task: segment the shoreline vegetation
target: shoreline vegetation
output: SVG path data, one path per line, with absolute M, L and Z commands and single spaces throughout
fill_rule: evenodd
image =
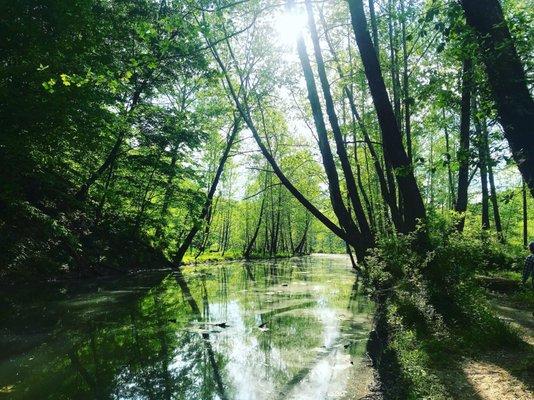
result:
M 271 259 L 317 252 L 348 254 L 351 269 L 377 306 L 375 328 L 367 344 L 378 375 L 379 395 L 386 399 L 452 399 L 525 398 L 533 391 L 531 326 L 525 317 L 534 310 L 533 289 L 519 284 L 534 225 L 534 101 L 532 95 L 534 20 L 532 7 L 522 0 L 327 0 L 323 2 L 285 0 L 94 1 L 28 0 L 2 3 L 0 27 L 3 61 L 0 68 L 0 281 L 11 284 L 69 278 L 84 280 L 166 266 L 179 275 L 183 266 L 241 259 Z M 220 376 L 216 380 L 222 394 L 224 390 Z

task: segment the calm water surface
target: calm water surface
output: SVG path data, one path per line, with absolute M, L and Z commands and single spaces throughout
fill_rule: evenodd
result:
M 347 258 L 339 256 L 311 256 L 274 262 L 239 262 L 187 268 L 180 275 L 159 271 L 124 277 L 119 280 L 94 281 L 83 284 L 50 283 L 40 286 L 2 292 L 0 315 L 0 398 L 13 399 L 259 399 L 356 399 L 366 394 L 372 376 L 365 355 L 366 340 L 371 326 L 372 303 L 359 292 Z

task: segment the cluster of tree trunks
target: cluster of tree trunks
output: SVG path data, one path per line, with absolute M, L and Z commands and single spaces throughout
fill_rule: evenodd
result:
M 362 0 L 348 0 L 351 23 L 380 128 L 384 161 L 383 165 L 356 107 L 352 87 L 346 84 L 342 90 L 349 104 L 352 117 L 362 132 L 367 151 L 371 154 L 384 203 L 398 232 L 406 233 L 417 231 L 418 225 L 426 223 L 426 209 L 412 166 L 413 155 L 411 134 L 408 59 L 405 22 L 401 20 L 403 69 L 401 90 L 399 68 L 394 67 L 398 60 L 393 40 L 393 24 L 390 16 L 388 27 L 390 34 L 390 60 L 393 91 L 393 104 L 390 100 L 378 56 L 379 52 L 378 32 L 373 1 L 369 1 L 372 36 L 369 30 Z M 278 179 L 299 202 L 315 217 L 356 251 L 359 261 L 363 258 L 367 249 L 375 244 L 371 205 L 360 176 L 356 149 L 354 154 L 357 174 L 353 171 L 332 96 L 323 58 L 311 0 L 305 2 L 320 86 L 347 194 L 347 203 L 343 197 L 340 177 L 330 142 L 315 77 L 303 37 L 298 38 L 297 48 L 306 86 L 329 190 L 331 205 L 337 220 L 337 225 L 310 202 L 291 182 L 281 170 L 275 158 L 265 144 L 252 118 L 244 83 L 248 77 L 239 74 L 241 86 L 237 92 L 229 72 L 213 43 L 207 38 L 208 45 L 224 76 L 226 86 L 239 112 Z M 534 109 L 524 72 L 497 0 L 482 3 L 474 0 L 461 0 L 468 23 L 479 34 L 481 53 L 500 118 L 515 159 L 527 185 L 534 195 L 534 141 L 531 130 L 534 125 Z M 463 63 L 458 184 L 455 194 L 451 170 L 449 166 L 449 185 L 454 207 L 462 216 L 458 225 L 459 230 L 463 229 L 468 200 L 470 153 L 470 120 L 475 99 L 473 95 L 472 58 L 466 57 Z M 491 200 L 497 232 L 502 232 L 488 142 L 486 121 L 480 121 L 476 116 L 474 120 L 483 192 L 483 227 L 489 227 L 489 200 Z M 259 220 L 244 253 L 249 257 L 257 237 L 264 207 L 262 202 Z M 331 41 L 325 31 L 325 37 L 338 72 L 342 79 L 343 73 Z M 401 100 L 404 111 L 405 148 L 401 127 Z M 423 229 L 420 237 L 424 242 L 426 235 Z M 293 0 L 288 0 L 288 8 L 293 7 Z M 404 12 L 404 0 L 400 7 Z M 446 131 L 447 147 L 449 137 Z

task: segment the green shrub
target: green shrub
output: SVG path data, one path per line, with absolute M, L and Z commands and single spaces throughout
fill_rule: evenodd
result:
M 439 378 L 438 370 L 454 360 L 455 355 L 466 354 L 486 349 L 517 345 L 520 341 L 517 334 L 511 327 L 496 316 L 489 304 L 485 292 L 476 284 L 475 275 L 488 269 L 505 268 L 513 258 L 503 245 L 485 239 L 462 235 L 450 231 L 445 235 L 441 232 L 433 232 L 431 250 L 424 253 L 416 252 L 415 235 L 382 238 L 376 249 L 369 253 L 363 273 L 364 279 L 373 289 L 373 293 L 377 300 L 385 304 L 389 336 L 387 350 L 395 353 L 403 379 L 408 387 L 408 397 L 414 399 L 427 398 L 438 399 L 450 397 Z

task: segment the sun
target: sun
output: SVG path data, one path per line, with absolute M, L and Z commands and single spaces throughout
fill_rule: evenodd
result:
M 287 10 L 274 17 L 274 27 L 277 33 L 278 39 L 282 44 L 289 45 L 293 44 L 304 29 L 306 25 L 306 15 L 296 10 Z

